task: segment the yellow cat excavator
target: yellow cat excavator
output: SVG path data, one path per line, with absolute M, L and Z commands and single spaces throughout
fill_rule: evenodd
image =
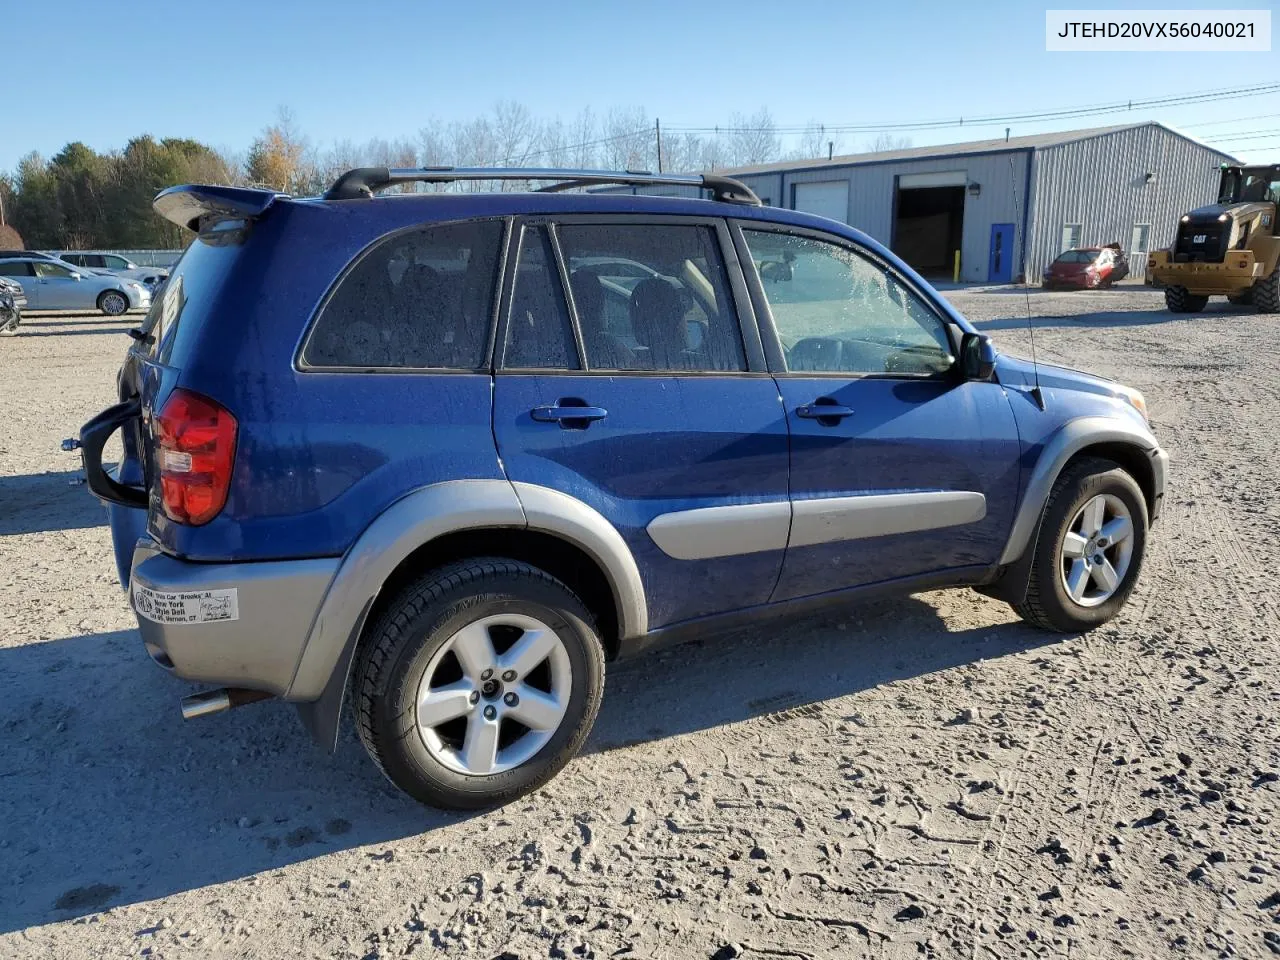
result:
M 1280 165 L 1260 166 L 1223 166 L 1217 203 L 1192 210 L 1181 218 L 1174 243 L 1169 249 L 1150 253 L 1145 282 L 1164 288 L 1167 308 L 1174 312 L 1200 312 L 1211 295 L 1226 295 L 1231 303 L 1251 305 L 1261 313 L 1280 313 L 1280 237 L 1277 233 L 1277 214 L 1280 203 Z

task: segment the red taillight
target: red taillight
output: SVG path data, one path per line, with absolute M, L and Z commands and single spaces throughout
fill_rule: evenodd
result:
M 229 490 L 237 435 L 237 422 L 233 415 L 215 401 L 183 389 L 175 389 L 154 421 L 157 463 L 164 511 L 171 520 L 192 525 L 201 525 L 213 519 L 225 504 Z

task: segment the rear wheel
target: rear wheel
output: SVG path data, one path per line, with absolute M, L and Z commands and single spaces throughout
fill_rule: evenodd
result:
M 1145 498 L 1133 477 L 1113 462 L 1096 458 L 1084 458 L 1070 465 L 1055 484 L 1046 507 L 1036 544 L 1025 599 L 1014 608 L 1023 619 L 1045 629 L 1063 632 L 1085 631 L 1110 620 L 1123 607 L 1136 583 L 1142 564 L 1149 521 Z
M 429 573 L 398 596 L 374 625 L 358 661 L 355 687 L 359 735 L 371 756 L 392 782 L 416 799 L 435 806 L 466 809 L 502 804 L 532 791 L 554 776 L 579 749 L 594 722 L 603 693 L 604 653 L 590 614 L 570 589 L 545 572 L 524 563 L 494 558 L 460 562 Z
M 21 321 L 21 315 L 19 311 L 15 309 L 10 317 L 6 318 L 0 313 L 0 336 L 15 336 Z
M 117 316 L 125 314 L 129 307 L 129 302 L 125 295 L 119 291 L 109 290 L 100 295 L 97 302 L 99 310 L 104 314 L 110 316 Z
M 1192 313 L 1201 311 L 1208 301 L 1208 296 L 1190 294 L 1184 286 L 1172 286 L 1165 289 L 1165 299 L 1167 308 L 1172 312 L 1183 313 Z
M 1250 291 L 1252 295 L 1252 302 L 1260 313 L 1275 313 L 1280 312 L 1280 264 L 1272 272 L 1269 277 L 1255 281 Z

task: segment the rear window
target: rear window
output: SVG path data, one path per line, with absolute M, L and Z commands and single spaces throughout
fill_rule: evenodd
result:
M 226 243 L 222 237 L 198 237 L 189 246 L 172 270 L 167 282 L 153 297 L 151 306 L 140 328 L 150 339 L 148 355 L 166 365 L 183 366 L 190 346 L 195 340 L 203 315 L 209 311 L 243 248 L 240 243 Z
M 319 368 L 478 370 L 485 364 L 503 231 L 502 220 L 437 225 L 396 234 L 376 244 L 345 274 L 323 307 L 301 355 L 303 366 Z

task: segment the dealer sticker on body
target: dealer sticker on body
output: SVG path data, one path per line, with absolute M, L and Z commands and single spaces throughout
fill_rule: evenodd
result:
M 154 622 L 164 624 L 195 624 L 238 620 L 238 590 L 234 588 L 177 592 L 157 590 L 135 581 L 133 588 L 133 605 L 138 614 Z

